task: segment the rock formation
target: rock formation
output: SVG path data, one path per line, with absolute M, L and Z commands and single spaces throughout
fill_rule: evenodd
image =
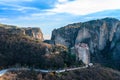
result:
M 31 27 L 25 28 L 20 28 L 16 26 L 8 25 L 0 24 L 0 30 L 6 30 L 11 34 L 21 34 L 29 36 L 39 40 L 43 41 L 43 35 L 40 29 L 41 28 L 29 28 Z
M 71 24 L 61 28 L 53 30 L 52 36 L 52 40 L 54 40 L 56 44 L 62 44 L 68 47 L 74 47 L 76 43 L 77 44 L 80 43 L 84 43 L 88 45 L 89 47 L 92 58 L 92 62 L 96 62 L 105 63 L 110 62 L 108 63 L 112 62 L 108 60 L 114 60 L 114 62 L 116 62 L 120 64 L 120 57 L 119 59 L 120 55 L 120 49 L 119 51 L 120 45 L 119 47 L 120 41 L 120 21 L 118 19 L 112 18 L 105 18 L 103 19 L 94 20 L 90 21 L 81 23 L 77 23 Z
M 24 28 L 25 32 L 26 35 L 30 36 L 43 41 L 43 35 L 40 29 L 41 28 Z

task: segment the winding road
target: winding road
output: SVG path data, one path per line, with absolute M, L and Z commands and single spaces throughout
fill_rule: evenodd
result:
M 82 67 L 70 68 L 59 70 L 51 70 L 37 69 L 32 69 L 37 72 L 47 73 L 51 72 L 60 73 L 67 71 L 71 71 L 81 69 L 87 68 L 89 66 L 84 66 Z M 24 70 L 32 70 L 29 68 L 7 68 L 9 69 L 0 70 L 0 78 L 2 76 L 9 71 L 13 71 Z M 91 66 L 92 66 L 92 65 L 91 64 Z

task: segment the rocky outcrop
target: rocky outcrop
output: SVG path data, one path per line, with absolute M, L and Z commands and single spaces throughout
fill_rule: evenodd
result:
M 88 44 L 90 51 L 92 57 L 93 55 L 92 60 L 94 62 L 105 62 L 106 64 L 106 61 L 111 62 L 108 60 L 116 60 L 114 61 L 120 63 L 119 61 L 120 61 L 119 55 L 120 57 L 120 52 L 119 48 L 120 48 L 119 44 L 120 40 L 120 21 L 118 19 L 112 18 L 105 18 L 103 19 L 94 20 L 82 23 L 79 23 L 68 25 L 59 29 L 54 30 L 52 34 L 52 41 L 53 39 L 56 43 L 57 44 L 62 44 L 68 47 L 72 47 L 76 44 L 80 43 L 84 43 Z M 73 27 L 68 27 L 71 26 Z
M 2 31 L 7 30 L 8 33 L 9 31 L 9 34 L 19 34 L 26 35 L 39 40 L 43 41 L 44 40 L 43 37 L 42 30 L 41 32 L 40 28 L 29 28 L 31 27 L 27 28 L 20 28 L 16 26 L 8 25 L 0 24 L 0 31 L 4 30 Z
M 25 32 L 26 35 L 30 36 L 43 41 L 43 35 L 40 29 L 41 28 L 24 28 Z

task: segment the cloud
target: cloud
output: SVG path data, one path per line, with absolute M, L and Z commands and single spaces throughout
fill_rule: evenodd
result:
M 9 1 L 9 3 L 20 2 L 30 2 L 35 0 L 1 0 L 0 2 L 8 3 Z
M 0 18 L 1 23 L 3 21 L 9 20 L 6 18 Z
M 28 10 L 34 10 L 38 11 L 40 9 L 33 7 L 21 6 L 22 5 L 13 4 L 9 4 L 4 2 L 0 2 L 0 5 L 4 5 L 6 7 L 1 7 L 1 10 L 11 10 L 24 12 Z M 25 1 L 26 0 L 24 0 L 24 1 Z
M 56 7 L 48 11 L 50 11 L 60 13 L 68 13 L 76 15 L 84 15 L 100 11 L 112 9 L 120 9 L 120 3 L 119 5 L 120 1 L 120 0 L 77 0 L 71 1 L 63 0 L 59 0 L 59 2 L 64 2 L 64 1 L 67 3 L 61 3 L 63 4 L 59 3 L 58 3 L 54 6 Z
M 59 3 L 67 2 L 69 0 L 58 0 Z
M 28 11 L 29 10 L 39 11 L 39 9 L 33 7 L 29 7 L 19 6 L 13 6 L 15 7 L 7 8 L 9 7 L 3 8 L 0 9 L 3 10 L 7 10 L 18 11 L 23 12 L 23 13 Z
M 40 1 L 34 0 L 1 0 L 0 3 L 0 10 L 5 10 L 3 11 L 7 10 L 11 11 L 9 10 L 16 11 L 25 12 L 30 11 L 31 13 L 36 12 L 41 12 L 41 10 L 45 10 L 53 8 L 55 3 L 56 3 L 56 0 L 47 0 L 49 1 L 41 0 Z
M 36 17 L 43 16 L 49 16 L 57 14 L 54 12 L 44 11 L 40 11 L 42 12 L 36 13 L 31 14 L 32 17 Z

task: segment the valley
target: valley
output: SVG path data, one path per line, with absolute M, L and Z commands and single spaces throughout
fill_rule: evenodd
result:
M 89 80 L 97 79 L 100 80 L 119 80 L 120 78 L 120 71 L 119 73 L 120 67 L 120 49 L 119 51 L 120 45 L 120 22 L 118 19 L 112 18 L 102 18 L 104 19 L 99 19 L 85 22 L 81 22 L 77 23 L 69 24 L 63 27 L 56 29 L 53 30 L 51 40 L 44 40 L 43 35 L 43 34 L 40 28 L 30 28 L 32 27 L 25 28 L 21 28 L 16 26 L 10 25 L 0 24 L 0 76 L 0 80 L 51 80 L 71 80 L 71 78 L 75 79 L 76 80 Z M 25 73 L 29 73 L 28 75 L 26 74 L 25 76 Z M 39 79 L 38 79 L 38 75 L 39 75 Z M 31 79 L 28 77 L 32 77 Z

